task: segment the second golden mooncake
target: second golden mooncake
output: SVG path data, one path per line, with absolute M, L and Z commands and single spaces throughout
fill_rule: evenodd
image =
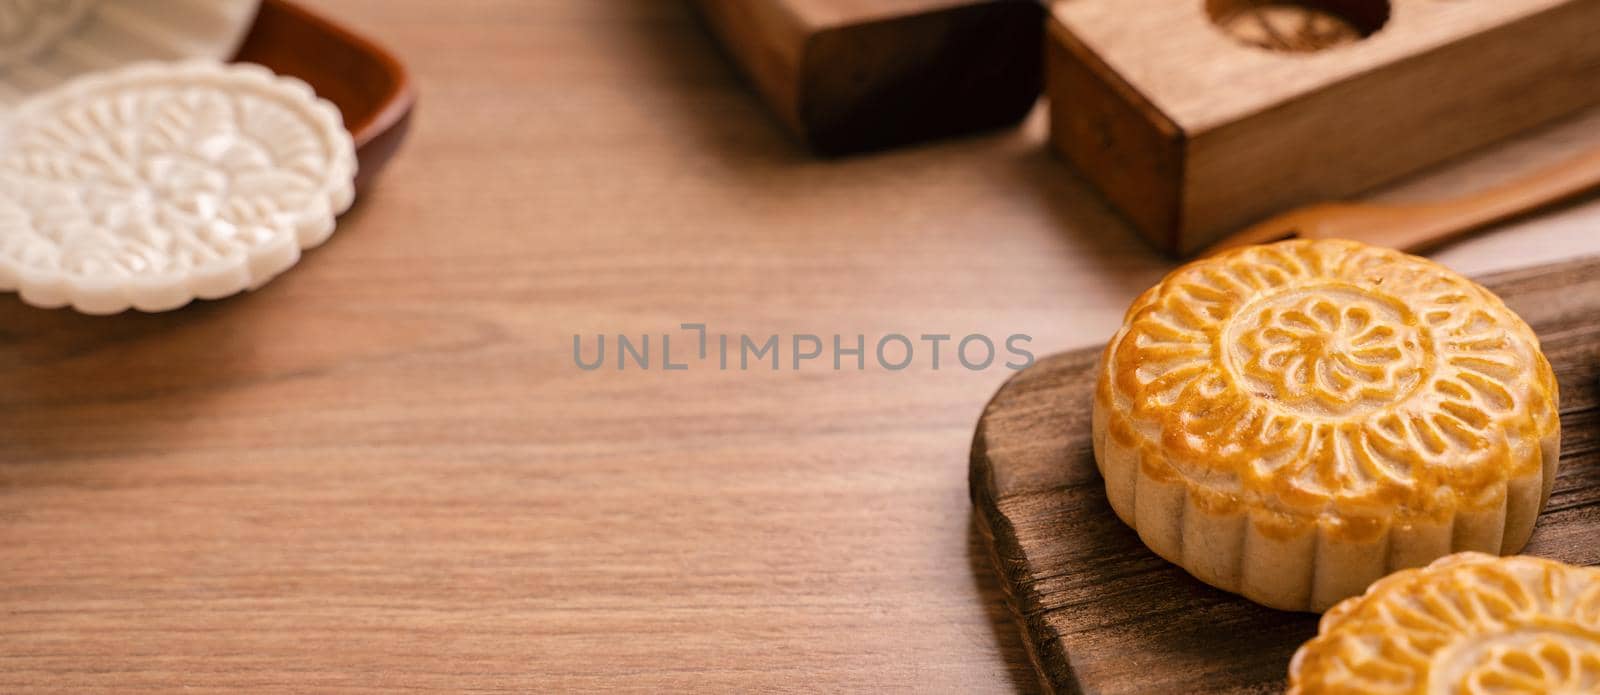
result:
M 1553 483 L 1559 451 L 1557 386 L 1532 330 L 1488 290 L 1426 259 L 1346 241 L 1292 241 L 1237 250 L 1181 267 L 1137 299 L 1103 354 L 1093 416 L 1095 454 L 1112 508 L 1153 551 L 1204 581 L 1276 609 L 1321 611 L 1397 569 L 1419 566 L 1456 551 L 1515 553 L 1525 544 Z
M 1319 624 L 1319 635 L 1298 649 L 1289 667 L 1288 695 L 1409 695 L 1415 693 L 1462 695 L 1571 694 L 1600 693 L 1600 568 L 1578 567 L 1550 560 L 1524 556 L 1502 558 L 1476 553 L 1462 553 L 1383 578 L 1360 596 L 1345 600 L 1326 612 Z

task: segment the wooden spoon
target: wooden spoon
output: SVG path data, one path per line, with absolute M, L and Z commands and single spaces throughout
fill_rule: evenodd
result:
M 1208 255 L 1230 248 L 1294 238 L 1312 239 L 1343 238 L 1410 252 L 1421 252 L 1466 234 L 1572 198 L 1600 185 L 1600 149 L 1594 149 L 1568 160 L 1498 186 L 1453 200 L 1412 204 L 1325 203 L 1300 208 L 1253 225 L 1212 245 L 1203 254 Z

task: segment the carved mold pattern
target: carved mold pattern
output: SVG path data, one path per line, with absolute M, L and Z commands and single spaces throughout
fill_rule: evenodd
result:
M 94 313 L 118 311 L 130 305 L 149 310 L 170 308 L 194 297 L 218 297 L 261 284 L 299 259 L 299 250 L 321 244 L 333 230 L 334 218 L 353 202 L 354 149 L 337 110 L 297 80 L 275 76 L 260 66 L 226 66 L 196 63 L 139 66 L 80 79 L 27 101 L 18 110 L 0 148 L 0 286 L 21 289 L 25 301 L 46 306 L 70 304 Z
M 1313 52 L 1353 43 L 1363 38 L 1366 34 L 1351 22 L 1335 13 L 1304 4 L 1289 2 L 1249 2 L 1215 15 L 1215 22 L 1222 31 L 1241 43 L 1269 50 L 1289 52 Z
M 1444 558 L 1423 569 L 1403 571 L 1378 581 L 1363 595 L 1341 602 L 1324 616 L 1318 636 L 1299 649 L 1290 666 L 1290 692 L 1299 695 L 1358 693 L 1377 695 L 1418 693 L 1464 695 L 1600 692 L 1600 571 L 1529 557 L 1498 558 L 1482 553 L 1463 553 Z

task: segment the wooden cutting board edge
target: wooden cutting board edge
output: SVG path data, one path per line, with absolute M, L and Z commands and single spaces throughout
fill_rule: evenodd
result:
M 1028 658 L 1033 665 L 1043 692 L 1058 692 L 1055 683 L 1076 684 L 1068 655 L 1064 649 L 1055 651 L 1041 650 L 1041 646 L 1061 639 L 1047 623 L 1029 618 L 1042 610 L 1036 594 L 1020 578 L 1029 563 L 1021 548 L 1010 520 L 999 512 L 992 479 L 993 471 L 988 457 L 985 430 L 986 418 L 980 417 L 971 448 L 969 471 L 969 489 L 977 528 L 985 543 L 991 563 L 991 569 L 997 573 L 1011 617 L 1021 631 Z M 1090 347 L 1051 355 L 1008 380 L 984 408 L 985 415 L 1004 391 L 1032 370 L 1044 368 L 1047 363 L 1082 360 L 1097 361 L 1100 348 Z M 1066 692 L 1081 692 L 1081 688 Z

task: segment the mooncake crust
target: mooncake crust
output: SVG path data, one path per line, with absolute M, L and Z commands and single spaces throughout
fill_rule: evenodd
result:
M 1466 695 L 1600 692 L 1600 570 L 1526 556 L 1500 557 L 1468 551 L 1448 556 L 1420 569 L 1404 570 L 1377 581 L 1363 595 L 1342 601 L 1322 616 L 1318 635 L 1301 647 L 1290 662 L 1288 692 L 1292 695 Z
M 1183 266 L 1138 298 L 1103 354 L 1093 408 L 1093 446 L 1111 505 L 1153 551 L 1206 582 L 1274 608 L 1321 611 L 1395 569 L 1420 566 L 1457 550 L 1512 554 L 1525 544 L 1553 483 L 1560 448 L 1556 380 L 1532 330 L 1490 291 L 1427 259 L 1343 240 L 1298 240 L 1235 250 Z

